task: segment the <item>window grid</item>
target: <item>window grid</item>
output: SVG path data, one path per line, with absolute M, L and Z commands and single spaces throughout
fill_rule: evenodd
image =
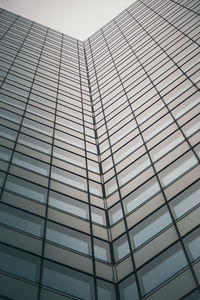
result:
M 2 60 L 1 87 L 0 173 L 2 226 L 3 234 L 1 254 L 15 263 L 25 266 L 15 273 L 10 265 L 0 264 L 3 276 L 19 280 L 23 278 L 24 288 L 30 285 L 34 291 L 33 298 L 38 300 L 63 297 L 79 299 L 81 294 L 69 285 L 65 286 L 61 282 L 75 282 L 82 290 L 84 299 L 98 300 L 104 298 L 129 300 L 134 294 L 134 299 L 151 299 L 169 290 L 170 283 L 180 281 L 184 273 L 194 285 L 187 286 L 185 292 L 176 292 L 177 299 L 198 292 L 198 273 L 199 255 L 198 220 L 199 203 L 196 197 L 199 188 L 198 151 L 199 117 L 198 84 L 197 1 L 172 1 L 139 0 L 84 42 L 79 41 L 51 29 L 5 11 L 1 10 L 1 35 L 0 56 Z M 157 285 L 148 284 L 147 276 L 155 276 L 159 263 L 161 272 L 167 261 L 172 262 L 178 255 L 180 259 L 172 271 L 166 270 L 166 277 L 156 279 Z M 52 282 L 51 276 L 56 273 L 60 275 L 60 283 Z M 24 270 L 29 264 L 30 276 Z M 154 227 L 160 219 L 163 225 Z M 5 239 L 11 235 L 17 238 Z M 158 249 L 152 251 L 153 244 Z M 151 236 L 146 237 L 150 229 Z M 23 243 L 16 242 L 21 238 Z

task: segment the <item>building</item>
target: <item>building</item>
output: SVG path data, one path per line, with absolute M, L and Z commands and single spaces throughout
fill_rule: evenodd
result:
M 59 300 L 81 299 L 88 300 L 133 300 L 142 299 L 155 300 L 200 299 L 200 284 L 199 190 L 199 155 L 200 151 L 199 112 L 199 1 L 195 0 L 139 0 L 83 42 L 4 10 L 0 10 L 1 104 L 1 123 L 0 127 L 1 159 L 0 246 L 0 299 Z

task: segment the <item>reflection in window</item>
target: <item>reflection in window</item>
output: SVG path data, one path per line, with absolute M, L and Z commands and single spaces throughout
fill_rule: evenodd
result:
M 124 199 L 123 202 L 126 214 L 130 212 L 142 204 L 147 200 L 157 193 L 160 189 L 158 182 L 155 177 L 153 178 L 144 184 L 139 188 Z
M 140 284 L 142 288 L 143 292 L 143 294 L 145 294 L 149 292 L 153 289 L 175 274 L 187 265 L 187 261 L 181 245 L 178 243 L 168 249 L 153 260 L 142 268 L 143 269 L 140 269 L 138 273 Z
M 52 136 L 53 134 L 53 130 L 50 126 L 46 126 L 38 122 L 36 122 L 30 119 L 24 118 L 23 123 L 22 125 L 34 130 L 35 130 L 44 134 L 49 135 L 47 136 Z
M 54 147 L 54 149 L 53 153 L 54 157 L 58 158 L 71 163 L 77 165 L 81 167 L 85 167 L 85 158 L 82 157 L 73 153 L 62 149 L 57 147 Z
M 109 283 L 99 279 L 97 279 L 97 288 L 98 300 L 112 300 L 116 299 L 115 294 L 115 289 L 113 284 Z
M 23 134 L 19 134 L 18 141 L 18 143 L 20 143 L 24 145 L 40 151 L 45 153 L 50 154 L 51 152 L 51 145 L 39 140 L 29 136 Z
M 46 238 L 49 240 L 53 242 L 61 245 L 79 252 L 86 254 L 91 255 L 91 252 L 90 237 L 86 235 L 68 228 L 61 225 L 55 224 L 49 221 L 47 225 Z
M 109 216 L 110 224 L 112 225 L 118 221 L 119 220 L 123 218 L 123 215 L 121 205 L 119 202 L 118 204 L 113 207 L 109 210 Z
M 116 262 L 126 256 L 126 255 L 130 253 L 130 251 L 128 242 L 127 237 L 128 236 L 124 235 L 113 243 L 115 258 L 115 260 Z
M 64 210 L 65 211 L 71 214 L 73 214 L 82 218 L 87 219 L 89 218 L 88 205 L 65 195 L 60 194 L 52 191 L 50 191 L 49 200 L 49 205 L 50 205 L 58 209 Z
M 198 228 L 185 237 L 183 240 L 186 247 L 186 249 L 188 253 L 190 260 L 193 261 L 198 258 L 200 257 L 200 229 L 198 226 Z
M 139 299 L 138 291 L 137 289 L 137 285 L 135 280 L 135 276 L 133 275 L 130 276 L 130 277 L 126 279 L 122 282 L 119 285 L 121 300 L 135 300 Z
M 183 174 L 187 171 L 198 162 L 197 161 L 196 157 L 191 153 L 193 152 L 188 152 L 190 153 L 187 153 L 176 161 L 162 172 L 159 175 L 160 178 L 163 185 L 164 186 L 168 185 L 169 184 L 174 180 Z
M 105 211 L 102 209 L 96 208 L 98 207 L 91 206 L 91 212 L 92 222 L 98 223 L 98 224 L 102 225 L 106 225 Z
M 191 210 L 194 207 L 199 204 L 200 183 L 200 181 L 198 181 L 171 201 L 169 204 L 173 214 L 174 218 L 176 219 L 180 217 Z
M 0 125 L 0 137 L 3 137 L 13 141 L 15 141 L 17 136 L 17 132 L 15 131 Z
M 114 159 L 116 163 L 120 162 L 123 159 L 132 153 L 136 150 L 141 146 L 143 145 L 143 142 L 140 136 L 137 137 L 129 142 L 118 150 L 114 155 Z
M 7 148 L 0 146 L 0 159 L 7 161 L 9 161 L 11 157 L 12 151 Z
M 1 223 L 12 227 L 38 236 L 42 236 L 43 228 L 43 220 L 40 218 L 12 207 L 6 205 L 2 203 L 0 206 L 1 207 L 0 212 L 0 217 Z
M 109 262 L 110 262 L 110 253 L 109 244 L 103 241 L 96 239 L 94 239 L 94 250 L 95 258 L 97 258 L 104 261 Z
M 4 118 L 12 122 L 20 124 L 18 123 L 21 123 L 22 117 L 19 115 L 15 113 L 8 111 L 4 109 L 0 109 L 0 117 Z
M 37 160 L 27 156 L 20 153 L 15 152 L 13 157 L 12 162 L 13 163 L 19 166 L 29 170 L 33 171 L 42 175 L 48 176 L 49 172 L 49 165 L 44 163 L 44 162 Z
M 86 190 L 87 189 L 86 180 L 85 178 L 78 176 L 56 167 L 52 167 L 51 174 L 51 178 L 59 181 L 72 186 L 78 188 L 82 190 Z
M 84 274 L 52 262 L 44 261 L 43 279 L 42 281 L 43 285 L 47 286 L 56 290 L 59 290 L 67 294 L 72 296 L 77 297 L 80 299 L 88 300 L 92 300 L 95 298 L 94 293 L 93 282 L 93 278 L 89 276 Z
M 133 249 L 136 248 L 142 244 L 155 235 L 170 224 L 172 221 L 168 210 L 166 206 L 165 206 L 154 213 L 130 231 L 131 242 L 132 244 Z
M 83 149 L 84 147 L 84 142 L 80 139 L 73 136 L 60 131 L 59 130 L 55 130 L 55 138 L 62 141 L 63 142 L 65 142 L 72 145 L 79 147 Z
M 173 134 L 168 138 L 159 144 L 159 145 L 152 149 L 150 153 L 153 160 L 154 161 L 158 160 L 160 158 L 168 152 L 174 148 L 184 140 L 184 138 L 182 134 L 178 131 Z
M 40 202 L 44 202 L 46 201 L 47 191 L 46 189 L 37 185 L 21 179 L 10 175 L 8 175 L 8 176 L 5 187 L 9 190 L 22 196 L 30 198 Z
M 0 268 L 1 270 L 18 276 L 32 281 L 37 282 L 39 278 L 39 271 L 40 261 L 38 257 L 31 255 L 16 249 L 0 244 Z
M 5 177 L 5 173 L 1 172 L 0 173 L 0 187 L 2 187 L 4 183 Z
M 118 175 L 120 185 L 123 185 L 133 178 L 148 167 L 150 166 L 150 161 L 147 155 L 144 155 L 139 159 L 124 170 L 120 173 Z

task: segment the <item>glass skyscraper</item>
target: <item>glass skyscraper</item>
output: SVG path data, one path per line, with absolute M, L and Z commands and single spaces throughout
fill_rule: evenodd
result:
M 83 42 L 4 10 L 0 10 L 0 88 L 0 145 L 0 224 L 0 299 L 35 300 L 175 300 L 180 299 L 195 300 L 200 299 L 200 206 L 199 159 L 200 155 L 199 60 L 199 15 L 200 5 L 198 0 L 139 0 Z

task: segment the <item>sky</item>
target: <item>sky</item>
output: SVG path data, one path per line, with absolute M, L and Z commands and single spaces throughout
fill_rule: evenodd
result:
M 102 27 L 121 12 L 137 0 L 0 0 L 0 7 L 25 17 L 39 23 L 69 35 L 80 40 L 84 40 L 94 33 L 100 28 Z

